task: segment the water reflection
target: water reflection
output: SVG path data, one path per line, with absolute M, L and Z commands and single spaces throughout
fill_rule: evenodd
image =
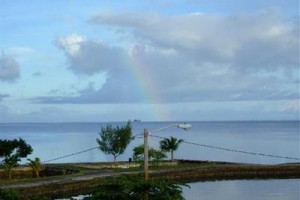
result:
M 283 180 L 242 180 L 228 181 L 206 182 L 202 182 L 192 183 L 188 184 L 191 188 L 183 187 L 183 195 L 186 200 L 222 200 L 226 199 L 235 200 L 300 200 L 300 179 L 285 179 Z M 71 198 L 75 199 L 80 200 L 90 199 L 88 195 L 81 195 Z M 67 198 L 62 199 L 56 199 L 59 200 L 70 200 Z
M 188 184 L 192 187 L 189 189 L 184 187 L 184 197 L 188 200 L 221 200 L 225 199 L 236 200 L 254 200 L 252 199 L 261 200 L 300 200 L 300 179 L 291 179 L 289 180 L 247 180 L 229 181 L 207 182 L 201 182 Z

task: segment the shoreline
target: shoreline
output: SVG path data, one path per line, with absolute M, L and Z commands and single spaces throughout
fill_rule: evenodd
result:
M 237 163 L 198 161 L 178 160 L 178 167 L 170 167 L 167 169 L 150 169 L 150 177 L 155 179 L 163 177 L 179 183 L 186 183 L 210 181 L 235 180 L 253 180 L 282 179 L 300 179 L 300 163 L 281 164 L 271 165 L 243 164 Z M 105 179 L 118 176 L 125 174 L 129 175 L 136 174 L 143 174 L 143 170 L 139 168 L 132 171 L 124 169 L 118 169 L 122 171 L 105 171 L 95 168 L 95 166 L 102 166 L 101 163 L 87 163 L 92 166 L 90 169 L 86 168 L 84 174 L 78 173 L 68 175 L 49 177 L 37 179 L 23 180 L 25 181 L 20 180 L 16 182 L 0 182 L 0 188 L 7 190 L 11 189 L 17 192 L 23 198 L 30 197 L 31 194 L 49 196 L 57 198 L 73 195 L 86 194 L 102 186 Z M 56 164 L 55 166 L 66 167 L 71 164 Z M 77 163 L 72 165 L 76 167 L 86 163 Z M 128 162 L 120 162 L 124 165 L 128 165 Z

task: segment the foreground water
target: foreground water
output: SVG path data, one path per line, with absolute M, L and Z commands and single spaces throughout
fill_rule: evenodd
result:
M 232 181 L 206 182 L 193 183 L 189 184 L 192 187 L 189 189 L 185 188 L 183 193 L 184 197 L 188 200 L 222 200 L 226 199 L 231 200 L 300 200 L 300 180 L 293 179 L 291 180 L 254 180 L 248 181 L 244 180 Z
M 186 200 L 222 200 L 226 199 L 235 200 L 300 200 L 300 179 L 291 179 L 289 180 L 242 180 L 228 181 L 206 182 L 189 183 L 190 188 L 184 187 L 183 190 L 183 195 Z M 73 199 L 81 200 L 90 195 L 81 195 L 79 196 L 73 197 Z M 66 198 L 64 199 L 58 199 L 61 200 L 69 200 Z

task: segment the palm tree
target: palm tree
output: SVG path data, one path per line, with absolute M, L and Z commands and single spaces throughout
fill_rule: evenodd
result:
M 29 162 L 29 166 L 33 169 L 31 170 L 35 171 L 37 178 L 41 177 L 39 175 L 39 174 L 42 169 L 42 165 L 40 160 L 37 156 L 34 160 L 28 159 L 27 159 Z
M 8 179 L 11 180 L 12 178 L 12 170 L 15 166 L 16 168 L 16 165 L 12 163 L 4 163 L 4 169 L 7 173 L 8 175 Z
M 164 139 L 160 141 L 160 146 L 161 150 L 167 152 L 171 152 L 171 161 L 175 160 L 173 159 L 174 155 L 174 151 L 176 151 L 177 150 L 179 146 L 184 140 L 180 139 L 178 140 L 177 138 L 171 137 L 169 138 L 164 138 Z

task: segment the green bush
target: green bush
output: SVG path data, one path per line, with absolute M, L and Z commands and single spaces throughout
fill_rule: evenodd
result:
M 17 193 L 11 190 L 9 190 L 5 191 L 0 188 L 0 200 L 22 200 L 17 194 Z M 42 196 L 34 196 L 36 195 L 33 196 L 26 199 L 27 200 L 51 200 L 50 198 Z
M 5 191 L 0 188 L 0 200 L 19 200 L 19 199 L 18 195 L 14 192 L 10 190 L 6 191 Z
M 182 186 L 188 186 L 184 184 L 176 184 L 171 182 L 166 179 L 146 180 L 141 176 L 134 176 L 123 176 L 109 180 L 106 184 L 93 194 L 92 199 L 97 200 L 101 199 L 120 200 L 138 200 L 145 199 L 148 195 L 148 199 L 155 200 L 184 200 L 182 193 Z

